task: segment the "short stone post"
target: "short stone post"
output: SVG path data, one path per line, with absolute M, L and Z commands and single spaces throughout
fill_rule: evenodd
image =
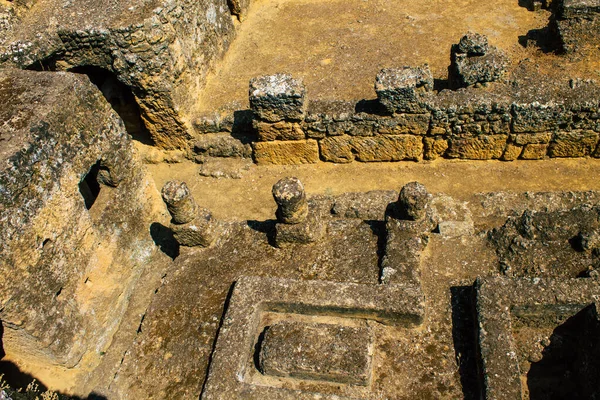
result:
M 386 109 L 390 113 L 419 113 L 428 112 L 422 100 L 422 94 L 432 91 L 434 82 L 433 77 L 427 64 L 421 67 L 407 67 L 384 69 L 376 76 L 375 89 L 379 101 Z
M 171 229 L 176 240 L 182 246 L 192 247 L 197 246 L 208 247 L 213 243 L 217 236 L 218 224 L 213 218 L 209 210 L 199 207 L 193 198 L 185 182 L 172 180 L 167 182 L 162 188 L 161 193 L 163 200 L 166 204 L 168 210 L 172 217 L 171 225 Z
M 280 180 L 273 186 L 272 191 L 273 196 L 278 206 L 276 213 L 277 218 L 279 222 L 287 224 L 296 224 L 304 221 L 308 214 L 308 204 L 306 200 L 305 191 L 301 182 L 298 178 L 292 177 L 290 178 L 284 178 Z
M 294 177 L 280 179 L 273 187 L 272 194 L 278 206 L 276 213 L 277 220 L 275 236 L 275 243 L 277 247 L 281 247 L 287 244 L 295 243 L 306 244 L 314 242 L 320 239 L 323 233 L 323 226 L 318 215 L 310 211 L 306 197 L 304 187 L 299 179 Z
M 420 284 L 420 269 L 421 255 L 427 244 L 430 232 L 434 229 L 436 224 L 433 219 L 427 215 L 429 202 L 431 197 L 424 186 L 417 182 L 410 182 L 401 189 L 397 202 L 391 205 L 386 216 L 386 244 L 381 266 L 382 266 L 380 281 L 386 284 L 397 282 Z

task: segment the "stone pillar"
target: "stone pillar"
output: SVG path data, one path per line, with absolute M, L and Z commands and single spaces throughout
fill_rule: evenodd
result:
M 276 213 L 278 222 L 275 228 L 275 243 L 278 248 L 292 243 L 303 244 L 313 243 L 321 238 L 324 230 L 320 217 L 310 210 L 306 197 L 304 187 L 298 178 L 292 177 L 280 179 L 273 187 L 272 194 L 278 206 Z
M 166 203 L 168 210 L 172 217 L 172 222 L 175 224 L 185 224 L 196 218 L 198 207 L 189 190 L 185 182 L 182 182 L 173 180 L 168 182 L 162 187 L 161 194 L 164 202 Z
M 429 235 L 436 225 L 431 216 L 427 215 L 428 205 L 431 197 L 424 186 L 417 182 L 410 182 L 401 189 L 398 200 L 386 215 L 386 242 L 384 254 L 381 265 L 382 267 L 380 281 L 385 284 L 402 282 L 420 285 L 420 266 L 421 256 L 427 244 Z
M 253 127 L 256 132 L 258 141 L 253 144 L 253 154 L 255 161 L 259 164 L 295 164 L 314 163 L 319 160 L 319 151 L 317 141 L 307 138 L 302 123 L 305 117 L 307 104 L 305 87 L 302 80 L 293 78 L 287 74 L 277 74 L 273 75 L 256 77 L 250 81 L 249 94 L 250 107 L 253 113 Z
M 209 210 L 199 207 L 193 198 L 185 182 L 177 181 L 172 181 L 166 182 L 161 191 L 162 197 L 172 217 L 171 229 L 173 232 L 174 237 L 181 246 L 192 247 L 197 246 L 208 247 L 213 243 L 217 236 L 219 225 L 213 218 Z
M 379 101 L 386 109 L 390 113 L 421 113 L 427 111 L 422 98 L 422 94 L 432 91 L 434 80 L 427 64 L 421 67 L 407 67 L 384 69 L 376 76 L 375 89 Z
M 423 219 L 425 216 L 430 197 L 425 186 L 417 182 L 410 182 L 401 189 L 398 201 L 398 206 L 399 216 L 401 219 L 412 220 L 414 221 Z
M 308 205 L 306 199 L 304 187 L 298 178 L 293 177 L 289 178 L 284 178 L 278 181 L 273 187 L 272 192 L 274 199 L 278 206 L 276 213 L 277 220 L 282 223 L 289 224 L 296 224 L 304 221 L 308 214 Z

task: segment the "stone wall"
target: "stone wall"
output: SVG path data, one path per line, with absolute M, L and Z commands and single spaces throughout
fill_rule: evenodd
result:
M 434 92 L 431 85 L 423 84 L 413 78 L 423 72 L 418 68 L 406 68 L 398 70 L 385 70 L 380 74 L 397 74 L 392 78 L 378 77 L 378 99 L 358 102 L 328 101 L 309 101 L 302 82 L 286 75 L 258 78 L 251 83 L 250 97 L 256 141 L 252 143 L 254 160 L 259 164 L 293 164 L 323 161 L 341 163 L 356 161 L 373 161 L 432 160 L 439 157 L 478 160 L 498 159 L 508 161 L 519 159 L 533 160 L 558 157 L 600 157 L 598 146 L 600 127 L 600 88 L 593 82 L 542 82 L 535 88 L 517 84 L 494 83 L 485 87 L 472 87 Z
M 98 358 L 108 347 L 129 303 L 130 296 L 142 272 L 159 256 L 150 234 L 150 225 L 153 221 L 166 221 L 165 211 L 157 191 L 138 158 L 122 122 L 87 77 L 68 73 L 47 73 L 4 69 L 0 75 L 0 101 L 4 105 L 0 110 L 0 140 L 3 144 L 0 150 L 0 272 L 0 317 L 4 331 L 1 340 L 8 359 L 16 360 L 29 359 L 40 365 L 57 365 L 70 368 L 76 366 L 86 354 Z
M 48 4 L 44 13 L 53 15 L 51 20 L 34 9 L 25 14 L 20 22 L 2 32 L 6 38 L 0 50 L 0 63 L 27 69 L 50 70 L 68 70 L 75 67 L 90 66 L 100 67 L 115 74 L 121 82 L 130 87 L 141 109 L 143 119 L 156 145 L 165 148 L 187 148 L 190 137 L 190 130 L 186 119 L 195 102 L 195 93 L 202 89 L 207 75 L 227 49 L 235 33 L 230 7 L 226 0 L 203 0 L 199 1 L 179 0 L 154 1 L 150 2 L 113 3 L 100 1 L 89 4 Z M 248 1 L 237 3 L 236 14 L 245 11 Z

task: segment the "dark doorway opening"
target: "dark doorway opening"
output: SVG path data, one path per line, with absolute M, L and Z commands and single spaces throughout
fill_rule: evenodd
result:
M 86 209 L 90 210 L 97 198 L 100 192 L 101 188 L 100 184 L 98 181 L 98 174 L 100 170 L 100 160 L 94 165 L 92 166 L 90 170 L 82 180 L 79 184 L 79 190 L 84 200 Z
M 75 73 L 84 74 L 88 76 L 91 82 L 99 88 L 103 95 L 124 122 L 127 131 L 132 138 L 144 144 L 153 145 L 153 141 L 142 119 L 140 108 L 131 89 L 126 85 L 118 80 L 117 76 L 108 70 L 94 66 L 77 66 L 68 71 Z

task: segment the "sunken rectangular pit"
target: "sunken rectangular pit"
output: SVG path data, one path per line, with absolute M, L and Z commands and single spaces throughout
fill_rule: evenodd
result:
M 596 308 L 600 289 L 597 280 L 589 278 L 562 280 L 496 278 L 480 278 L 477 283 L 477 307 L 479 327 L 479 342 L 485 395 L 486 399 L 526 400 L 564 398 L 593 399 L 600 395 L 600 389 L 597 384 L 600 370 L 600 325 Z
M 243 277 L 237 282 L 218 337 L 202 399 L 311 399 L 315 396 L 324 399 L 357 398 L 371 398 L 374 349 L 377 338 L 375 327 L 377 323 L 408 328 L 421 325 L 424 314 L 424 299 L 420 288 L 412 285 L 370 285 L 316 281 L 304 281 L 251 277 Z

